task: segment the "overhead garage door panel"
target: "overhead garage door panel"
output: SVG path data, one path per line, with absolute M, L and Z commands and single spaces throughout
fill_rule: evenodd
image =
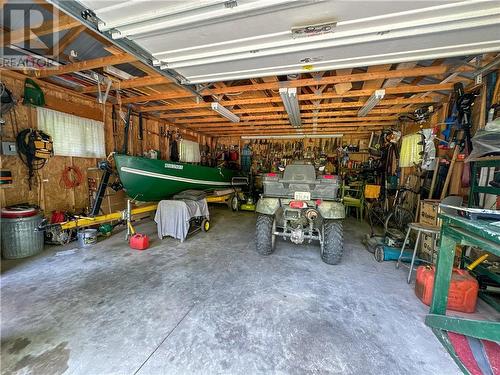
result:
M 465 55 L 464 51 L 479 53 L 486 50 L 496 51 L 500 49 L 500 28 L 496 25 L 485 28 L 473 29 L 466 31 L 440 33 L 433 36 L 433 44 L 429 45 L 427 36 L 420 36 L 409 38 L 403 38 L 375 43 L 364 43 L 307 51 L 299 53 L 290 53 L 258 58 L 237 60 L 187 67 L 175 68 L 184 76 L 193 82 L 205 81 L 204 75 L 208 75 L 208 81 L 216 79 L 231 79 L 241 76 L 260 76 L 280 74 L 288 74 L 298 71 L 311 71 L 337 69 L 355 66 L 365 66 L 397 62 L 403 60 L 418 60 L 435 58 L 448 55 L 452 56 Z M 460 42 L 456 43 L 459 37 Z
M 151 58 L 164 68 L 177 71 L 188 83 L 211 82 L 226 79 L 243 78 L 301 72 L 305 69 L 313 71 L 463 55 L 500 49 L 500 3 L 470 0 L 457 2 L 405 1 L 338 1 L 234 0 L 166 1 L 148 2 L 133 0 L 123 2 L 88 0 L 83 4 L 93 10 L 103 22 L 100 26 L 101 31 L 110 32 L 115 39 L 130 39 L 151 54 Z M 294 38 L 292 27 L 314 25 L 332 21 L 328 31 L 310 36 Z

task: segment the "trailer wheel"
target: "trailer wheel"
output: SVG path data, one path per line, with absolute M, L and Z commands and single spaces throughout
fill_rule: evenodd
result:
M 342 222 L 338 220 L 324 220 L 322 228 L 323 240 L 323 244 L 321 248 L 321 257 L 323 261 L 328 264 L 333 265 L 340 263 L 343 253 L 343 247 L 344 243 L 343 238 L 343 231 Z
M 201 228 L 203 232 L 208 232 L 210 229 L 210 221 L 206 218 L 202 220 L 201 224 Z
M 276 226 L 276 224 L 274 216 L 260 214 L 257 218 L 256 225 L 256 250 L 259 254 L 264 255 L 270 255 L 274 251 L 275 247 L 275 237 L 274 233 Z

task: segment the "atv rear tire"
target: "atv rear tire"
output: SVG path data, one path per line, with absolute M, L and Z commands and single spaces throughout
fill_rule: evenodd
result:
M 275 236 L 273 234 L 275 227 L 275 220 L 274 216 L 261 214 L 257 216 L 256 227 L 256 249 L 259 254 L 264 255 L 270 255 L 274 251 L 275 247 Z
M 342 222 L 338 220 L 325 220 L 323 224 L 322 233 L 323 231 L 323 244 L 321 253 L 321 257 L 324 262 L 328 264 L 333 265 L 340 263 L 343 253 L 343 247 L 344 243 L 343 238 L 343 231 Z

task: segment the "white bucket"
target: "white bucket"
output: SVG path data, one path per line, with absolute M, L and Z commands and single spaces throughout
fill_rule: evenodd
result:
M 86 229 L 78 232 L 78 241 L 79 247 L 88 247 L 96 243 L 97 243 L 97 230 L 95 229 Z

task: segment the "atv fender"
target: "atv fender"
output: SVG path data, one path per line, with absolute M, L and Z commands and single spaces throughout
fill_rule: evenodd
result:
M 344 219 L 345 217 L 345 209 L 343 204 L 339 202 L 336 202 L 324 201 L 318 206 L 318 210 L 323 218 L 324 219 Z
M 257 212 L 263 214 L 270 215 L 274 215 L 280 206 L 280 202 L 278 198 L 262 198 L 257 202 L 256 211 Z

